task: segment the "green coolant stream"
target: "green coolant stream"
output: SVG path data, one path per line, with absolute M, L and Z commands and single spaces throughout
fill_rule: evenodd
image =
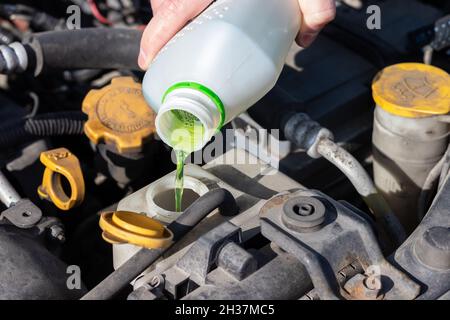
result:
M 184 186 L 184 164 L 187 157 L 194 151 L 199 144 L 203 142 L 204 131 L 205 131 L 204 127 L 200 120 L 193 115 L 185 111 L 179 110 L 172 110 L 171 113 L 172 114 L 170 128 L 171 132 L 170 143 L 175 152 L 177 165 L 175 180 L 175 208 L 176 212 L 182 212 L 182 201 Z
M 175 150 L 177 165 L 176 171 L 175 186 L 175 211 L 177 212 L 181 212 L 182 210 L 182 200 L 184 188 L 184 163 L 187 156 L 185 152 L 180 150 Z

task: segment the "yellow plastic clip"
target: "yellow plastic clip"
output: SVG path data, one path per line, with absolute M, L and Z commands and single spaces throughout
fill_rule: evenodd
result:
M 41 199 L 45 199 L 52 202 L 60 209 L 66 211 L 82 203 L 85 193 L 85 184 L 78 158 L 65 148 L 60 148 L 49 151 L 42 152 L 39 159 L 46 168 L 44 172 L 42 184 L 38 189 L 38 193 Z M 61 177 L 65 177 L 69 183 L 71 191 L 70 196 L 66 193 L 63 187 Z
M 112 244 L 124 244 L 126 243 L 150 249 L 156 249 L 168 247 L 171 243 L 173 238 L 173 233 L 160 222 L 147 216 L 132 212 L 124 211 L 118 211 L 116 212 L 108 212 L 102 213 L 99 223 L 100 227 L 103 231 L 102 236 L 105 241 Z

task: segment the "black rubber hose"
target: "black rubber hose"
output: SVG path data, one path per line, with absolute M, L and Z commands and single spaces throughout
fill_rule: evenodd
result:
M 238 212 L 238 208 L 235 200 L 232 194 L 228 191 L 224 189 L 216 189 L 209 192 L 195 201 L 191 206 L 187 208 L 181 216 L 167 227 L 174 233 L 174 243 L 186 234 L 208 214 L 218 208 L 221 215 L 224 216 L 235 216 Z
M 140 70 L 137 62 L 140 46 L 140 42 L 142 35 L 142 31 L 134 29 L 118 28 L 85 28 L 87 29 L 55 31 L 40 33 L 36 34 L 30 44 L 35 51 L 37 64 L 35 73 L 39 74 L 42 69 L 50 68 L 51 69 L 123 69 Z
M 56 18 L 48 13 L 41 11 L 33 7 L 21 4 L 0 4 L 0 16 L 7 20 L 11 20 L 14 15 L 23 15 L 27 17 L 32 29 L 35 30 L 53 30 L 59 26 L 64 26 L 64 20 Z
M 4 72 L 4 71 L 8 70 L 8 66 L 6 61 L 4 57 L 0 54 L 0 73 Z
M 8 45 L 12 43 L 14 41 L 15 37 L 13 33 L 1 27 L 0 28 L 0 45 Z
M 184 213 L 167 227 L 170 230 L 174 233 L 174 240 L 171 246 L 163 249 L 142 249 L 106 278 L 94 288 L 81 298 L 83 300 L 106 300 L 112 298 L 134 279 L 150 266 L 179 240 L 197 225 L 201 221 L 214 210 L 218 208 L 221 215 L 228 216 L 232 216 L 237 214 L 239 210 L 235 200 L 231 193 L 224 189 L 216 189 L 210 191 L 198 199 L 184 211 Z
M 85 114 L 79 111 L 75 111 L 71 112 L 61 112 L 38 115 L 32 118 L 24 118 L 9 124 L 0 128 L 0 149 L 4 149 L 9 148 L 40 138 L 60 136 L 71 135 L 82 135 L 84 132 L 84 123 L 86 122 L 87 118 Z

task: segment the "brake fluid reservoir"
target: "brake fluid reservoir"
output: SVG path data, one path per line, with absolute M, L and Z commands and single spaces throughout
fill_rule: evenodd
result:
M 407 230 L 411 232 L 419 222 L 417 213 L 418 207 L 418 198 L 426 178 L 430 171 L 445 153 L 448 143 L 448 124 L 442 121 L 440 116 L 448 114 L 450 109 L 450 76 L 444 71 L 435 67 L 417 63 L 404 63 L 388 67 L 379 73 L 373 83 L 373 96 L 377 106 L 375 112 L 373 137 L 374 171 L 374 178 L 376 186 L 382 193 Z
M 300 28 L 299 4 L 297 0 L 219 0 L 177 34 L 161 51 L 147 71 L 143 84 L 144 97 L 157 113 L 156 126 L 158 134 L 163 141 L 176 149 L 189 152 L 201 149 L 220 128 L 262 98 L 275 84 L 280 74 L 289 50 Z

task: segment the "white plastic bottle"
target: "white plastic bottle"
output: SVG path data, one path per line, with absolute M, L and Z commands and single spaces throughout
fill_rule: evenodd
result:
M 298 0 L 218 0 L 182 30 L 165 46 L 154 60 L 146 73 L 143 85 L 144 96 L 151 107 L 157 112 L 156 127 L 158 134 L 163 141 L 176 149 L 191 152 L 202 148 L 222 126 L 250 107 L 265 95 L 275 84 L 278 79 L 290 48 L 299 30 L 301 22 Z

